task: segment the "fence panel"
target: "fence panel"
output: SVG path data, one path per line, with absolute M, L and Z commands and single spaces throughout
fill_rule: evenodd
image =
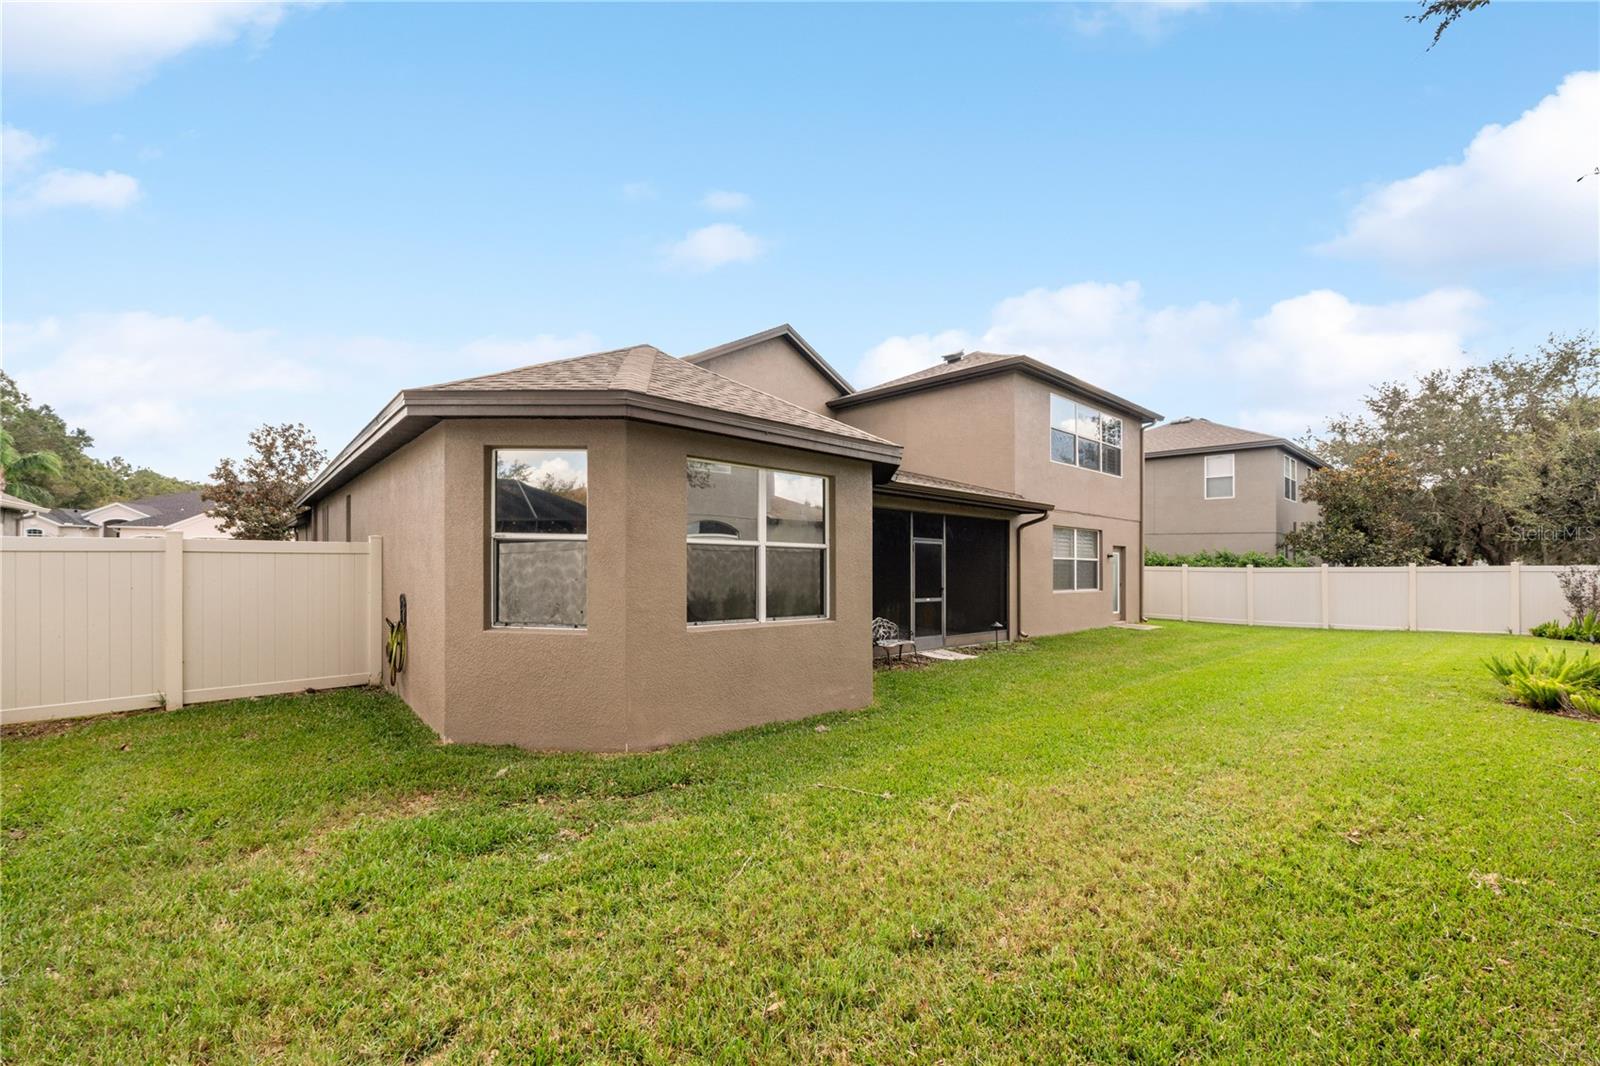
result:
M 1564 619 L 1568 609 L 1557 578 L 1563 567 L 1514 565 L 1495 567 L 1372 567 L 1248 568 L 1145 567 L 1146 617 L 1281 626 L 1492 633 L 1524 633 L 1540 622 Z
M 1320 627 L 1322 623 L 1321 578 L 1320 569 L 1304 568 L 1265 568 L 1254 571 L 1256 602 L 1253 621 L 1259 625 L 1302 627 Z
M 7 537 L 0 540 L 0 723 L 25 722 L 292 691 L 366 684 L 378 671 L 381 590 L 373 587 L 382 545 L 376 537 L 365 543 L 188 540 L 171 535 L 163 538 L 60 539 Z

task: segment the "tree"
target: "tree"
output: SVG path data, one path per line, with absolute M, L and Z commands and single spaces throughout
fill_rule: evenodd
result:
M 47 485 L 62 476 L 61 458 L 49 451 L 19 452 L 9 431 L 0 426 L 0 489 L 20 498 L 47 508 L 51 507 L 54 499 Z
M 277 425 L 263 425 L 251 432 L 248 439 L 252 454 L 237 465 L 232 458 L 223 458 L 211 475 L 214 483 L 203 489 L 203 498 L 212 504 L 219 526 L 236 539 L 291 540 L 299 516 L 307 510 L 294 502 L 326 460 L 326 455 L 317 445 L 315 438 L 302 423 Z
M 45 451 L 57 457 L 60 469 L 39 474 L 38 486 L 48 493 L 48 501 L 57 507 L 90 508 L 115 500 L 199 489 L 199 484 L 163 475 L 146 468 L 135 468 L 120 456 L 104 462 L 87 454 L 95 441 L 83 428 L 72 428 L 47 404 L 35 405 L 10 376 L 0 370 L 0 421 L 12 437 L 13 447 L 22 455 Z
M 1396 453 L 1372 449 L 1354 456 L 1346 463 L 1316 471 L 1307 479 L 1302 498 L 1321 507 L 1320 519 L 1285 535 L 1285 546 L 1296 555 L 1312 556 L 1335 566 L 1390 566 L 1425 561 L 1425 537 L 1411 517 L 1424 493 L 1421 485 Z
M 1438 43 L 1446 30 L 1460 18 L 1469 12 L 1488 5 L 1489 0 L 1419 0 L 1419 4 L 1424 10 L 1419 14 L 1406 16 L 1407 20 L 1424 24 L 1437 17 L 1430 49 Z
M 1374 454 L 1389 456 L 1416 487 L 1405 500 L 1407 521 L 1429 561 L 1448 564 L 1505 563 L 1524 556 L 1551 562 L 1573 561 L 1584 552 L 1584 542 L 1573 538 L 1588 530 L 1591 557 L 1595 527 L 1600 525 L 1594 486 L 1595 453 L 1600 432 L 1600 350 L 1589 333 L 1564 338 L 1552 336 L 1532 354 L 1511 354 L 1484 365 L 1427 373 L 1412 383 L 1387 383 L 1372 391 L 1361 414 L 1334 418 L 1325 437 L 1310 444 L 1338 471 Z M 1376 517 L 1365 525 L 1382 529 Z

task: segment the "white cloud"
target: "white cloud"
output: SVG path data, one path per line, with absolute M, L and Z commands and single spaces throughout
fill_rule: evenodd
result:
M 110 170 L 98 173 L 58 167 L 43 174 L 20 189 L 17 195 L 8 198 L 7 205 L 17 210 L 27 211 L 66 207 L 87 207 L 107 211 L 121 210 L 135 203 L 140 195 L 139 181 L 129 175 Z
M 121 210 L 135 202 L 141 196 L 138 180 L 115 170 L 95 173 L 69 168 L 55 168 L 23 182 L 37 167 L 52 146 L 51 140 L 6 124 L 0 146 L 4 162 L 3 169 L 5 208 L 15 211 L 30 211 L 61 207 L 89 207 L 104 210 Z
M 10 125 L 4 125 L 0 130 L 0 171 L 6 179 L 29 171 L 51 146 L 50 140 Z
M 738 212 L 748 209 L 752 202 L 751 197 L 744 193 L 724 190 L 712 190 L 705 195 L 701 201 L 702 206 L 709 210 L 719 212 Z
M 398 390 L 591 351 L 599 346 L 592 334 L 540 335 L 527 340 L 487 337 L 456 347 L 433 347 L 375 337 L 288 337 L 271 330 L 238 330 L 208 317 L 183 317 L 134 311 L 110 314 L 86 314 L 3 326 L 7 368 L 36 402 L 50 403 L 73 425 L 84 427 L 95 439 L 97 455 L 122 454 L 131 462 L 180 476 L 205 477 L 222 455 L 238 452 L 249 429 L 263 422 L 304 421 L 331 452 L 342 446 L 378 408 Z
M 1355 407 L 1371 386 L 1436 368 L 1461 364 L 1466 339 L 1480 328 L 1476 317 L 1484 298 L 1467 289 L 1439 289 L 1416 298 L 1385 304 L 1361 304 L 1333 291 L 1317 290 L 1276 303 L 1255 318 L 1245 318 L 1236 302 L 1147 307 L 1140 284 L 1087 282 L 1054 289 L 1036 289 L 997 303 L 987 328 L 891 337 L 864 354 L 856 377 L 869 384 L 931 366 L 940 355 L 960 349 L 1025 354 L 1172 415 L 1192 414 L 1295 434 L 1331 415 Z
M 1105 0 L 1070 5 L 1067 10 L 1072 28 L 1082 35 L 1095 37 L 1115 28 L 1127 29 L 1148 40 L 1156 40 L 1164 36 L 1179 17 L 1205 10 L 1210 5 L 1204 0 Z
M 1569 74 L 1558 89 L 1509 125 L 1483 126 L 1467 147 L 1461 161 L 1438 166 L 1372 191 L 1353 209 L 1344 233 L 1320 248 L 1331 253 L 1421 267 L 1466 264 L 1568 266 L 1595 262 L 1600 228 L 1600 182 L 1576 180 L 1600 162 L 1600 71 Z
M 243 36 L 263 45 L 292 5 L 288 3 L 142 3 L 60 3 L 9 4 L 6 11 L 3 55 L 7 76 L 99 96 L 124 90 L 146 81 L 160 64 L 194 48 L 232 44 Z
M 717 223 L 691 231 L 685 238 L 666 249 L 666 259 L 670 265 L 694 271 L 706 271 L 729 263 L 750 261 L 759 257 L 766 249 L 765 242 L 732 223 Z

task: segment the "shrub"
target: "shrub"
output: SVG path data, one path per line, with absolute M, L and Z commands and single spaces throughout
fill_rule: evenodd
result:
M 1600 645 L 1600 613 L 1590 611 L 1564 624 L 1558 621 L 1550 621 L 1531 627 L 1530 631 L 1532 635 L 1548 639 L 1569 640 Z
M 1258 567 L 1303 567 L 1313 565 L 1308 561 L 1291 559 L 1283 555 L 1269 555 L 1255 551 L 1240 553 L 1224 550 L 1186 554 L 1169 554 L 1146 549 L 1144 563 L 1148 566 L 1235 567 L 1253 566 Z
M 1558 580 L 1569 609 L 1569 618 L 1577 620 L 1600 613 L 1600 567 L 1587 567 L 1573 565 L 1565 568 L 1558 575 Z
M 1512 654 L 1505 658 L 1492 657 L 1484 663 L 1490 673 L 1505 686 L 1517 702 L 1540 711 L 1565 711 L 1600 716 L 1600 659 L 1584 655 L 1569 658 L 1567 651 L 1544 651 L 1526 655 Z

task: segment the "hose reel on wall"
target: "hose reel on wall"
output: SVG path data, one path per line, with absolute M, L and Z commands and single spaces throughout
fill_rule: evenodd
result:
M 397 622 L 385 618 L 387 633 L 384 652 L 385 660 L 388 665 L 388 681 L 391 686 L 396 685 L 398 675 L 405 670 L 407 653 L 407 597 L 402 593 L 399 597 L 399 618 Z

